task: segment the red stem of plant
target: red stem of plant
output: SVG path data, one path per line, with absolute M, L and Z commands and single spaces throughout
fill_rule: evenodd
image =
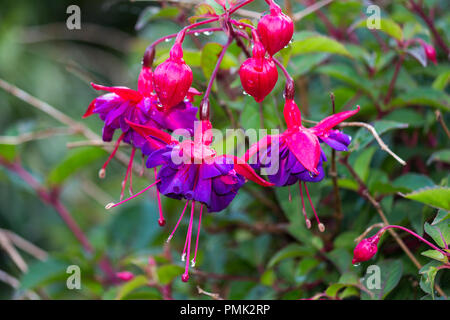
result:
M 209 110 L 210 106 L 209 101 L 209 96 L 212 89 L 213 84 L 218 72 L 221 63 L 228 48 L 231 44 L 233 40 L 233 37 L 229 37 L 227 42 L 223 47 L 211 76 L 201 104 L 200 116 L 201 120 L 209 120 Z
M 438 247 L 433 244 L 414 232 L 404 227 L 396 225 L 389 225 L 382 228 L 378 231 L 376 235 L 380 236 L 387 230 L 393 228 L 399 229 L 409 233 L 415 237 L 428 245 L 434 249 L 440 252 L 445 256 L 450 256 L 450 253 L 448 253 L 444 251 Z
M 403 63 L 404 57 L 404 56 L 405 55 L 401 54 L 396 64 L 392 80 L 391 80 L 388 91 L 384 100 L 384 104 L 386 105 L 390 102 L 395 85 L 396 82 L 398 77 L 399 72 Z

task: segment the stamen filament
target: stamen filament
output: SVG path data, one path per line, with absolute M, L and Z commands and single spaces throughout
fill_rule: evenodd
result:
M 305 220 L 305 223 L 308 229 L 312 228 L 311 227 L 311 222 L 308 218 L 306 212 L 303 193 L 301 182 L 300 180 L 299 182 L 299 188 L 301 197 L 302 207 L 302 212 L 304 216 Z
M 194 257 L 191 262 L 191 267 L 194 267 L 196 262 L 196 258 L 198 249 L 199 239 L 200 234 L 201 226 L 202 213 L 203 205 L 200 206 L 200 211 L 198 225 L 198 229 L 196 241 L 196 244 Z
M 115 155 L 117 151 L 119 146 L 125 135 L 125 133 L 122 133 L 117 140 L 113 150 L 106 161 L 105 162 L 102 167 L 99 171 L 99 177 L 103 179 L 105 177 L 106 173 L 106 168 L 111 160 Z
M 156 189 L 157 198 L 158 204 L 159 214 L 159 218 L 158 222 L 161 227 L 165 225 L 166 224 L 166 220 L 164 219 L 161 202 L 160 193 L 158 189 Z M 155 180 L 157 180 L 157 170 L 155 166 L 154 171 Z
M 317 221 L 319 230 L 320 232 L 324 232 L 325 230 L 325 226 L 321 223 L 317 213 L 314 207 L 311 199 L 309 193 L 306 183 L 307 182 L 303 182 L 304 184 L 305 190 L 309 201 L 315 216 Z
M 189 278 L 189 272 L 188 274 L 189 268 L 190 249 L 191 247 L 192 233 L 193 219 L 194 215 L 195 201 L 192 201 L 191 208 L 191 215 L 188 230 L 186 237 L 187 245 L 187 252 L 185 270 L 184 274 L 182 276 L 182 280 L 183 282 L 187 282 Z
M 108 203 L 105 207 L 106 209 L 110 209 L 118 206 L 132 199 L 137 197 L 160 182 L 160 180 L 157 180 L 152 184 L 127 199 L 123 200 L 116 204 L 114 203 Z
M 133 161 L 136 149 L 133 147 L 130 157 L 126 172 L 126 174 L 123 181 L 122 182 L 122 187 L 120 196 L 120 200 L 122 200 L 123 199 L 126 185 L 126 183 L 130 174 L 131 169 L 133 164 Z
M 180 223 L 183 217 L 189 203 L 189 201 L 187 201 L 185 206 L 182 212 L 182 213 L 179 218 L 178 221 L 175 226 L 172 232 L 169 236 L 167 240 L 168 243 L 172 238 L 173 238 L 174 234 Z

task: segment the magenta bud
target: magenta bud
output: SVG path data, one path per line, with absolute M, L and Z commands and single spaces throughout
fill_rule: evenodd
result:
M 253 56 L 245 61 L 241 66 L 239 72 L 241 82 L 245 92 L 252 96 L 256 102 L 262 102 L 267 95 L 272 91 L 278 79 L 278 71 L 272 59 L 267 59 L 264 55 L 265 51 L 264 48 L 260 42 L 255 42 L 253 52 Z
M 259 21 L 257 27 L 258 32 L 260 36 L 261 41 L 271 56 L 279 51 L 289 44 L 294 32 L 294 24 L 292 20 L 286 15 L 282 13 L 281 9 L 274 3 L 271 7 L 270 14 L 263 16 Z
M 433 46 L 428 44 L 424 42 L 423 41 L 422 45 L 424 49 L 426 55 L 428 59 L 432 61 L 435 64 L 437 64 L 437 57 L 436 52 Z
M 123 281 L 129 281 L 133 279 L 134 278 L 134 274 L 132 272 L 126 271 L 121 271 L 123 272 L 118 272 L 117 271 L 116 276 Z
M 361 240 L 357 245 L 354 250 L 354 254 L 352 262 L 354 264 L 366 261 L 372 258 L 376 253 L 378 248 L 377 247 L 379 240 L 380 239 L 378 235 L 375 235 L 375 236 Z
M 193 80 L 193 74 L 191 68 L 183 61 L 183 53 L 180 44 L 175 44 L 170 53 L 170 58 L 158 66 L 155 70 L 153 74 L 155 90 L 162 105 L 166 108 L 170 108 L 182 102 L 188 93 Z

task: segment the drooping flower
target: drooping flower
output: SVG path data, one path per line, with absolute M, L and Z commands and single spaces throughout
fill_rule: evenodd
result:
M 226 208 L 231 202 L 247 178 L 263 186 L 270 186 L 274 185 L 260 178 L 251 167 L 244 161 L 234 156 L 226 155 L 219 155 L 209 146 L 212 142 L 211 125 L 210 121 L 204 120 L 194 129 L 194 139 L 181 142 L 175 140 L 167 133 L 153 127 L 127 122 L 136 132 L 146 139 L 156 139 L 164 142 L 166 146 L 157 150 L 150 154 L 147 160 L 147 168 L 154 168 L 161 166 L 155 182 L 134 196 L 116 204 L 112 203 L 107 205 L 107 209 L 115 207 L 135 197 L 156 185 L 160 193 L 175 199 L 186 199 L 187 201 L 183 211 L 173 231 L 169 237 L 168 242 L 172 238 L 190 202 L 191 202 L 191 215 L 183 253 L 182 260 L 186 260 L 185 272 L 182 277 L 183 282 L 189 279 L 189 264 L 193 222 L 196 202 L 200 203 L 199 223 L 196 246 L 194 256 L 191 262 L 194 267 L 196 259 L 203 206 L 204 204 L 210 212 L 217 212 Z
M 193 72 L 183 59 L 183 51 L 180 43 L 175 43 L 175 44 L 170 51 L 170 57 L 156 68 L 154 74 L 154 80 L 155 90 L 161 103 L 165 108 L 169 109 L 179 104 L 187 95 L 193 80 Z
M 266 51 L 255 30 L 252 31 L 254 43 L 252 57 L 243 62 L 239 71 L 240 79 L 245 92 L 254 98 L 256 102 L 262 102 L 275 86 L 278 79 L 278 71 L 272 58 L 265 57 Z
M 303 212 L 308 229 L 311 224 L 307 218 L 304 203 L 302 186 L 302 182 L 314 213 L 320 230 L 324 231 L 324 226 L 320 221 L 310 198 L 306 182 L 316 182 L 321 181 L 324 177 L 323 162 L 327 160 L 325 155 L 320 145 L 321 142 L 325 143 L 334 149 L 340 151 L 346 151 L 351 141 L 351 137 L 338 130 L 332 130 L 336 125 L 358 112 L 360 108 L 359 106 L 354 110 L 341 112 L 326 118 L 319 122 L 316 126 L 309 128 L 305 128 L 301 122 L 301 113 L 297 106 L 293 100 L 288 99 L 285 104 L 284 111 L 284 115 L 287 126 L 287 130 L 279 135 L 267 136 L 252 146 L 250 148 L 245 157 L 247 161 L 251 159 L 255 169 L 270 168 L 276 172 L 267 172 L 268 179 L 277 186 L 288 186 L 298 182 L 302 201 Z
M 123 179 L 120 199 L 123 199 L 125 188 L 128 180 L 130 183 L 130 193 L 132 193 L 132 167 L 136 149 L 142 149 L 143 153 L 149 153 L 164 146 L 164 143 L 156 139 L 145 139 L 134 131 L 126 122 L 129 121 L 161 129 L 175 130 L 181 127 L 193 133 L 193 128 L 196 118 L 197 108 L 193 106 L 191 102 L 187 101 L 183 101 L 174 107 L 166 110 L 160 107 L 160 103 L 156 95 L 153 91 L 152 81 L 153 82 L 151 68 L 143 66 L 138 79 L 138 91 L 124 87 L 109 87 L 93 84 L 92 85 L 94 89 L 110 92 L 94 99 L 90 104 L 83 118 L 87 117 L 95 113 L 99 114 L 100 119 L 104 121 L 102 139 L 105 141 L 111 141 L 116 130 L 120 130 L 122 132 L 117 140 L 113 150 L 99 172 L 101 179 L 105 176 L 106 168 L 110 161 L 114 157 L 119 146 L 122 141 L 131 144 L 133 147 L 124 180 Z M 192 95 L 198 94 L 198 91 L 194 90 L 189 91 L 188 99 L 192 99 Z M 162 210 L 160 206 L 160 216 L 159 223 L 163 225 Z
M 288 16 L 284 14 L 279 6 L 271 0 L 270 5 L 270 13 L 261 18 L 258 23 L 257 28 L 261 41 L 271 56 L 273 55 L 285 47 L 291 41 L 294 31 L 294 23 Z
M 118 278 L 123 281 L 129 281 L 133 279 L 135 277 L 133 273 L 129 271 L 121 271 L 116 273 L 117 278 Z
M 377 234 L 374 236 L 361 240 L 357 245 L 354 250 L 354 255 L 352 261 L 353 264 L 355 264 L 366 261 L 372 258 L 376 253 L 378 248 L 377 246 L 380 239 L 379 235 Z

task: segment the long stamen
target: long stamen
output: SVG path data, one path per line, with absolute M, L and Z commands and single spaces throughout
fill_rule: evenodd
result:
M 319 230 L 320 232 L 324 232 L 325 230 L 325 226 L 321 223 L 314 207 L 311 199 L 309 193 L 308 189 L 305 182 L 304 181 L 304 185 L 306 192 L 308 198 L 311 206 L 315 215 L 318 225 Z
M 299 181 L 299 188 L 301 197 L 302 207 L 302 212 L 304 216 L 306 225 L 309 230 L 311 227 L 311 222 L 308 218 L 306 212 L 304 200 L 303 191 L 301 183 L 301 181 Z
M 122 187 L 120 196 L 120 200 L 122 200 L 123 199 L 126 185 L 126 183 L 130 174 L 136 149 L 134 148 L 133 147 L 130 157 L 129 162 L 127 167 L 126 174 L 123 181 L 122 182 Z
M 123 200 L 116 204 L 117 203 L 108 203 L 105 207 L 106 209 L 110 209 L 120 205 L 132 199 L 137 197 L 160 182 L 160 180 L 157 180 L 152 184 L 127 199 Z
M 191 214 L 186 240 L 188 240 L 187 247 L 187 255 L 186 260 L 185 271 L 183 275 L 182 276 L 182 280 L 183 282 L 187 282 L 189 278 L 189 272 L 188 274 L 189 268 L 189 264 L 190 252 L 192 235 L 192 231 L 193 219 L 194 215 L 195 201 L 192 201 L 191 210 Z
M 172 232 L 169 236 L 166 242 L 170 242 L 170 241 L 173 237 L 175 232 L 179 225 L 183 217 L 189 203 L 189 201 L 187 201 L 185 206 L 182 212 L 182 213 L 179 218 L 178 221 L 175 226 Z
M 164 219 L 161 202 L 160 193 L 158 189 L 156 189 L 157 198 L 159 211 L 159 218 L 158 222 L 161 227 L 165 225 L 166 224 L 166 220 Z M 155 166 L 154 171 L 155 180 L 157 180 L 157 170 Z
M 108 158 L 103 165 L 98 174 L 100 178 L 104 178 L 106 174 L 106 168 L 111 160 L 115 155 L 117 151 L 119 146 L 125 135 L 125 133 L 122 133 L 116 142 L 116 143 L 113 150 Z
M 201 205 L 200 209 L 198 225 L 198 229 L 196 241 L 196 244 L 194 257 L 191 262 L 191 267 L 195 267 L 196 259 L 198 248 L 199 240 L 201 225 L 202 213 L 203 205 Z

